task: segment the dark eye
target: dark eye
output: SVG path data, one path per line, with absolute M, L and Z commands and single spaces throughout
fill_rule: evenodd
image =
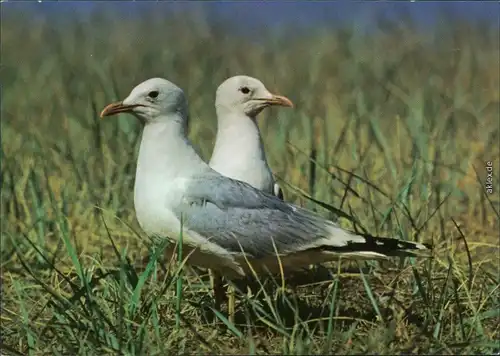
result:
M 243 94 L 248 94 L 250 91 L 251 90 L 247 87 L 241 87 L 240 90 Z
M 154 98 L 158 97 L 159 93 L 158 91 L 152 91 L 148 93 L 148 95 L 149 97 L 154 99 Z

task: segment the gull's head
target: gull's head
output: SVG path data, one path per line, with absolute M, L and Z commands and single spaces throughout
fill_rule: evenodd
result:
M 187 102 L 184 94 L 182 90 L 174 84 L 165 79 L 159 78 L 153 78 L 143 82 L 135 87 L 127 97 L 122 101 L 110 104 L 104 108 L 100 115 L 102 118 L 124 112 L 132 114 L 146 124 L 153 122 L 161 118 L 169 117 L 170 115 L 178 113 L 184 118 L 187 110 Z
M 216 94 L 216 106 L 217 110 L 222 110 L 226 111 L 243 113 L 249 116 L 255 116 L 260 113 L 263 109 L 269 106 L 280 106 L 293 107 L 293 103 L 287 98 L 283 96 L 274 94 L 267 89 L 262 82 L 255 78 L 244 76 L 234 76 L 223 82 L 218 88 Z

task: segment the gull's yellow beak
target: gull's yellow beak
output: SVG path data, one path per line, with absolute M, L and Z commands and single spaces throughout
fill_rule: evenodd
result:
M 116 102 L 108 105 L 104 108 L 100 114 L 100 117 L 103 118 L 107 116 L 111 116 L 119 113 L 130 112 L 136 107 L 141 106 L 139 105 L 131 105 L 123 104 L 123 102 Z

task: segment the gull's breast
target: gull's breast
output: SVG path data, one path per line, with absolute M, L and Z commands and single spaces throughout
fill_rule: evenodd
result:
M 180 221 L 173 210 L 182 200 L 184 190 L 187 183 L 185 179 L 176 178 L 172 179 L 163 179 L 155 180 L 150 176 L 145 184 L 139 184 L 141 179 L 137 179 L 134 191 L 134 205 L 137 219 L 141 227 L 147 234 L 164 235 L 175 238 L 180 234 Z

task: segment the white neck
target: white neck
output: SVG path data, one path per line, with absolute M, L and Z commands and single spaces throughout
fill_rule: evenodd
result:
M 241 113 L 227 112 L 220 112 L 218 109 L 218 127 L 216 141 L 210 162 L 210 166 L 215 170 L 222 174 L 231 178 L 247 182 L 256 188 L 266 190 L 272 185 L 273 179 L 266 158 L 262 140 L 260 134 L 255 118 L 247 116 Z
M 145 125 L 141 142 L 136 172 L 136 177 L 134 187 L 134 206 L 139 223 L 146 233 L 175 233 L 176 230 L 168 230 L 173 226 L 177 226 L 177 218 L 169 211 L 170 207 L 179 204 L 182 200 L 190 177 L 210 169 L 206 163 L 199 157 L 186 136 L 185 120 L 180 117 L 159 118 Z
M 189 141 L 186 136 L 186 130 L 182 120 L 171 119 L 170 117 L 163 120 L 160 118 L 152 122 L 145 125 L 139 152 L 136 171 L 136 176 L 134 188 L 134 199 L 137 211 L 138 205 L 149 204 L 160 196 L 162 192 L 166 194 L 171 190 L 176 183 L 184 178 L 188 178 L 209 168 L 207 164 L 201 159 Z

